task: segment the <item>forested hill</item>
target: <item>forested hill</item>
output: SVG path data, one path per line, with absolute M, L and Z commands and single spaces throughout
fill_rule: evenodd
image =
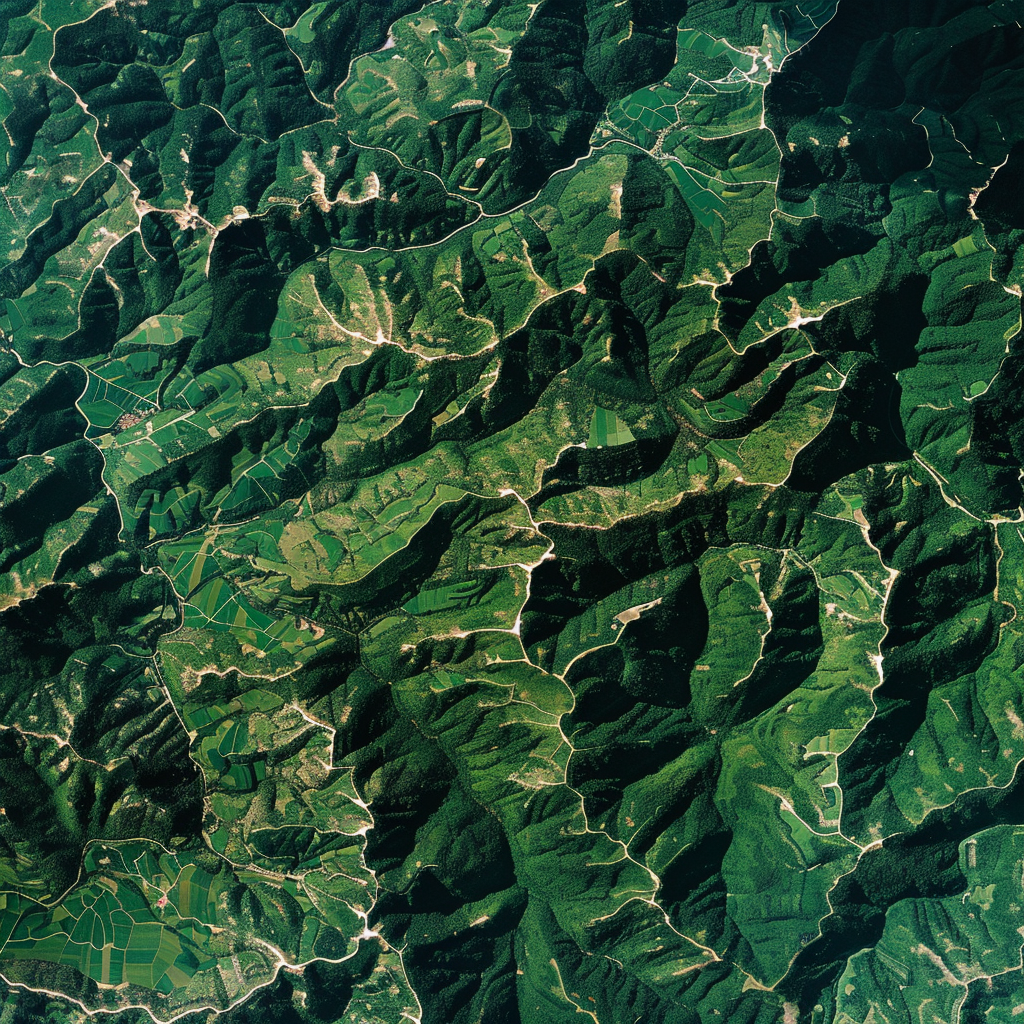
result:
M 1021 1012 L 1024 843 L 1024 343 L 1024 1 L 1012 0 L 266 0 L 5 0 L 0 5 L 0 897 L 0 1024 L 402 1024 L 923 1024 L 1010 1023 Z

